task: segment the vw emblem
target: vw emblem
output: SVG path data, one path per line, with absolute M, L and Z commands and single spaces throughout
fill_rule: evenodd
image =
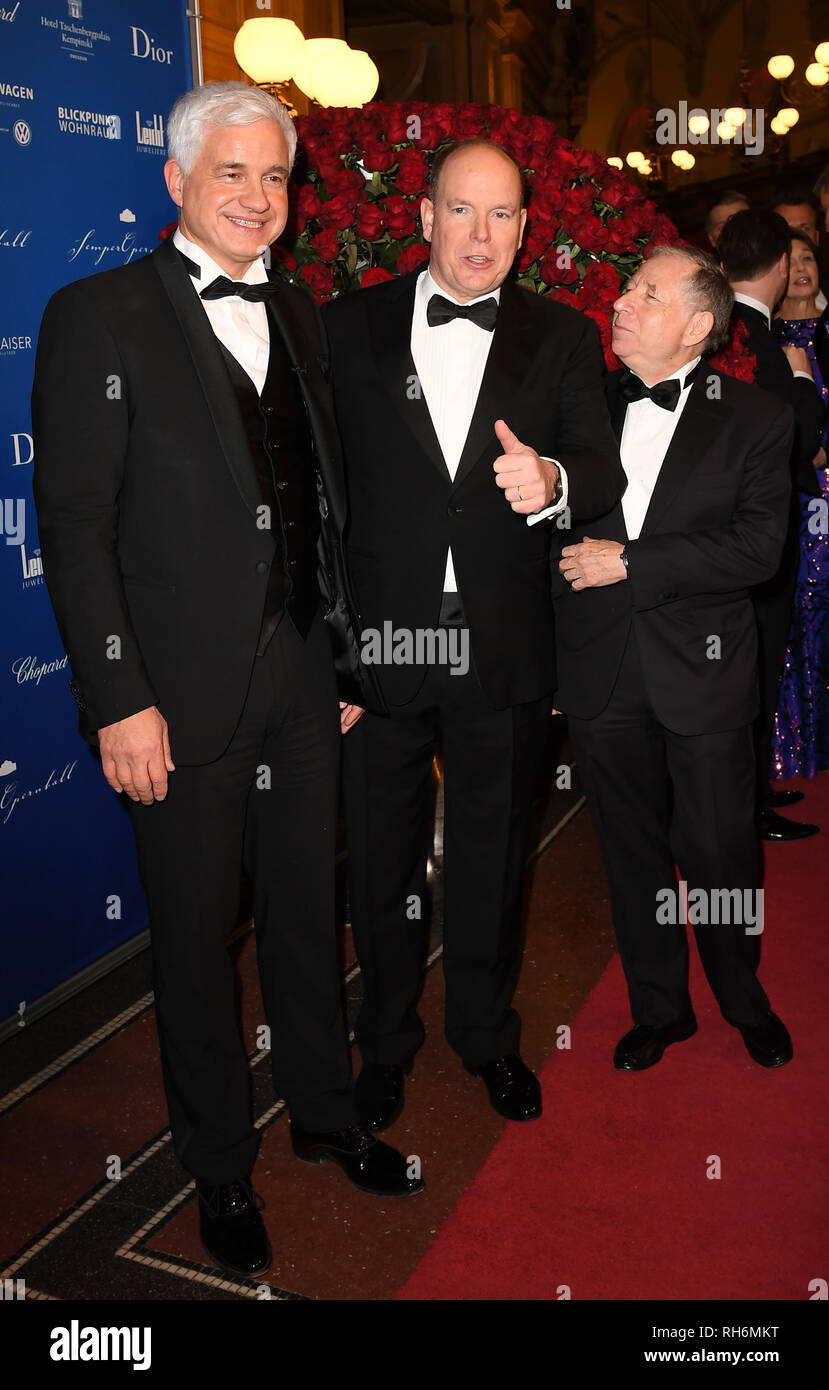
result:
M 23 120 L 19 120 L 14 123 L 13 131 L 14 137 L 18 144 L 25 146 L 29 144 L 31 140 L 31 131 L 29 125 Z

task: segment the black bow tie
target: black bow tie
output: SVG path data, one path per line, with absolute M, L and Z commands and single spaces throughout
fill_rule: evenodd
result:
M 619 382 L 619 390 L 624 400 L 631 403 L 648 397 L 657 405 L 671 412 L 675 411 L 681 392 L 694 380 L 702 364 L 701 362 L 687 375 L 682 386 L 678 378 L 673 378 L 659 382 L 649 388 L 641 379 L 628 369 L 625 370 Z
M 278 285 L 269 281 L 252 284 L 240 281 L 234 281 L 225 276 L 219 276 L 210 283 L 200 294 L 201 300 L 216 300 L 226 297 L 235 296 L 250 302 L 263 302 L 278 292 Z
M 459 305 L 438 294 L 432 294 L 427 306 L 427 322 L 430 327 L 445 324 L 457 318 L 468 319 L 486 331 L 492 332 L 495 326 L 499 302 L 493 297 L 468 305 Z
M 214 300 L 226 297 L 237 296 L 252 302 L 262 302 L 278 292 L 278 284 L 270 281 L 254 284 L 234 281 L 225 276 L 220 276 L 215 279 L 201 292 L 200 297 L 204 300 Z M 176 247 L 178 253 L 192 278 L 198 281 L 201 277 L 201 267 L 194 261 Z

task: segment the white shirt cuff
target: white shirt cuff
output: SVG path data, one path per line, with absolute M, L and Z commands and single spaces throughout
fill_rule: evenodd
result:
M 555 463 L 558 469 L 561 489 L 561 496 L 558 501 L 539 512 L 527 516 L 526 520 L 528 525 L 532 525 L 549 518 L 564 510 L 567 505 L 569 491 L 567 473 L 564 467 L 556 459 L 551 459 L 546 456 L 540 456 L 547 461 Z
M 800 377 L 808 380 L 812 382 L 816 385 L 817 383 L 814 382 L 814 377 L 809 373 L 799 370 L 793 372 L 793 376 L 796 378 Z

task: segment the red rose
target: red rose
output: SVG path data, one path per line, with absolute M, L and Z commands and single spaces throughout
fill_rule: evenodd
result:
M 318 215 L 321 207 L 321 201 L 316 192 L 314 185 L 310 183 L 305 183 L 299 189 L 296 204 L 297 211 L 307 222 Z
M 608 237 L 605 250 L 609 253 L 616 254 L 635 251 L 632 238 L 623 225 L 621 219 L 611 219 L 606 226 Z
M 465 111 L 461 111 L 451 124 L 450 131 L 453 141 L 488 136 L 486 126 L 481 116 L 473 107 Z
M 388 229 L 391 235 L 399 240 L 414 233 L 416 226 L 416 217 L 412 205 L 399 195 L 393 195 L 384 200 L 383 205 L 386 211 L 388 220 Z
M 551 247 L 541 261 L 540 272 L 545 284 L 560 286 L 574 283 L 579 278 L 576 266 L 566 246 L 562 246 L 561 254 L 556 247 Z
M 406 195 L 418 195 L 423 196 L 426 192 L 429 175 L 429 169 L 425 156 L 418 150 L 404 150 L 399 152 L 398 159 L 398 167 L 395 179 L 395 183 L 400 193 Z
M 368 172 L 384 172 L 390 169 L 395 162 L 397 155 L 385 141 L 374 138 L 364 142 L 361 162 Z
M 270 248 L 272 263 L 275 269 L 283 269 L 287 271 L 292 271 L 297 268 L 298 262 L 291 252 L 288 251 L 286 247 L 278 243 L 273 243 Z
M 325 187 L 329 197 L 344 196 L 354 203 L 358 200 L 365 190 L 365 179 L 359 171 L 340 167 L 337 172 L 325 178 Z
M 532 187 L 528 207 L 528 214 L 531 219 L 560 220 L 561 206 L 561 198 L 558 190 L 553 190 L 547 182 Z
M 555 301 L 566 305 L 572 308 L 577 307 L 574 294 L 570 291 L 563 289 L 556 289 L 549 292 L 549 297 Z
M 637 191 L 614 169 L 608 166 L 608 171 L 603 177 L 601 194 L 602 200 L 615 209 L 620 209 L 636 198 Z
M 385 233 L 387 219 L 383 208 L 375 203 L 365 203 L 357 207 L 356 214 L 356 229 L 358 236 L 368 240 L 376 240 Z
M 546 252 L 550 244 L 545 227 L 540 232 L 536 227 L 530 229 L 525 239 L 518 263 L 520 269 L 525 269 Z
M 568 144 L 561 142 L 561 144 L 554 145 L 549 156 L 549 165 L 545 171 L 548 180 L 553 187 L 562 188 L 581 172 L 581 167 L 579 159 Z
M 318 302 L 330 295 L 333 289 L 333 270 L 331 266 L 318 263 L 303 266 L 300 272 L 300 277 L 308 284 L 315 298 Z
M 584 183 L 572 188 L 564 190 L 560 199 L 560 210 L 563 217 L 588 213 L 592 212 L 596 191 L 590 183 Z
M 611 264 L 593 261 L 589 265 L 584 278 L 585 294 L 598 295 L 612 291 L 614 298 L 618 296 L 620 286 L 618 273 Z
M 411 142 L 420 149 L 435 150 L 447 139 L 449 133 L 445 131 L 443 124 L 433 119 L 430 111 L 428 108 L 420 113 L 420 134 Z
M 402 105 L 398 107 L 387 107 L 383 113 L 383 127 L 386 138 L 392 145 L 402 143 L 408 139 L 407 130 L 407 117 Z
M 742 321 L 736 319 L 731 325 L 728 338 L 722 348 L 708 359 L 709 365 L 715 370 L 750 384 L 754 384 L 757 362 L 757 357 L 747 348 L 748 331 Z
M 332 228 L 338 230 L 342 230 L 351 226 L 353 219 L 354 206 L 352 201 L 342 195 L 337 195 L 321 205 L 318 216 L 321 224 L 324 228 Z
M 178 222 L 174 221 L 165 225 L 158 233 L 158 238 L 159 242 L 166 241 L 178 227 Z
M 336 230 L 323 230 L 311 238 L 311 246 L 323 262 L 331 262 L 335 260 L 339 252 L 339 242 Z
M 565 219 L 566 226 L 576 243 L 585 250 L 596 252 L 604 249 L 608 239 L 607 229 L 597 217 L 588 213 L 569 217 Z
M 397 263 L 397 271 L 400 275 L 409 273 L 428 261 L 430 257 L 430 248 L 428 244 L 420 242 L 406 248 L 401 249 Z
M 461 138 L 455 132 L 457 123 L 461 123 L 467 118 L 468 112 L 453 103 L 437 103 L 429 106 L 429 115 L 432 122 L 438 127 L 441 140 L 450 137 L 454 140 Z M 482 130 L 479 117 L 479 130 Z M 467 110 L 472 111 L 473 107 Z
M 371 267 L 364 271 L 361 278 L 361 288 L 367 288 L 394 279 L 390 272 L 381 267 Z
M 330 140 L 319 142 L 316 148 L 313 161 L 310 161 L 328 188 L 328 180 L 334 178 L 343 171 L 343 167 L 340 149 L 332 144 Z

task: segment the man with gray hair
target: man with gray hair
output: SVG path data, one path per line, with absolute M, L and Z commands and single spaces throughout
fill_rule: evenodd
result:
M 83 733 L 99 750 L 105 779 L 128 802 L 149 906 L 157 1020 L 174 1147 L 198 1188 L 202 1240 L 213 1261 L 234 1275 L 262 1275 L 272 1256 L 250 1177 L 260 1138 L 251 1116 L 249 1066 L 236 1019 L 233 967 L 226 946 L 238 913 L 243 863 L 252 882 L 259 968 L 276 1092 L 288 1103 L 295 1156 L 310 1162 L 336 1161 L 359 1189 L 386 1197 L 418 1192 L 423 1181 L 408 1176 L 405 1158 L 358 1126 L 340 995 L 335 934 L 334 870 L 340 736 L 375 699 L 360 657 L 341 545 L 346 494 L 320 320 L 311 297 L 269 276 L 261 256 L 285 227 L 296 132 L 282 105 L 243 83 L 219 83 L 185 94 L 171 110 L 165 183 L 181 217 L 172 238 L 142 260 L 68 285 L 47 304 L 39 340 L 33 400 L 35 484 L 45 576 L 70 662 Z
M 725 1018 L 738 1028 L 751 1058 L 767 1068 L 782 1065 L 792 1057 L 791 1041 L 756 977 L 763 923 L 752 723 L 758 712 L 757 635 L 750 588 L 775 574 L 786 531 L 790 487 L 788 460 L 793 430 L 791 409 L 757 388 L 717 373 L 704 361 L 727 331 L 732 295 L 724 274 L 706 253 L 685 247 L 658 247 L 632 276 L 613 308 L 612 349 L 626 366 L 608 379 L 610 413 L 628 483 L 621 502 L 601 520 L 563 539 L 556 602 L 558 681 L 556 705 L 568 713 L 576 760 L 592 812 L 610 884 L 613 916 L 635 1025 L 617 1044 L 613 1063 L 618 1070 L 642 1070 L 657 1063 L 669 1045 L 691 1037 L 697 1027 L 688 990 L 687 922 L 694 926 L 703 968 Z

